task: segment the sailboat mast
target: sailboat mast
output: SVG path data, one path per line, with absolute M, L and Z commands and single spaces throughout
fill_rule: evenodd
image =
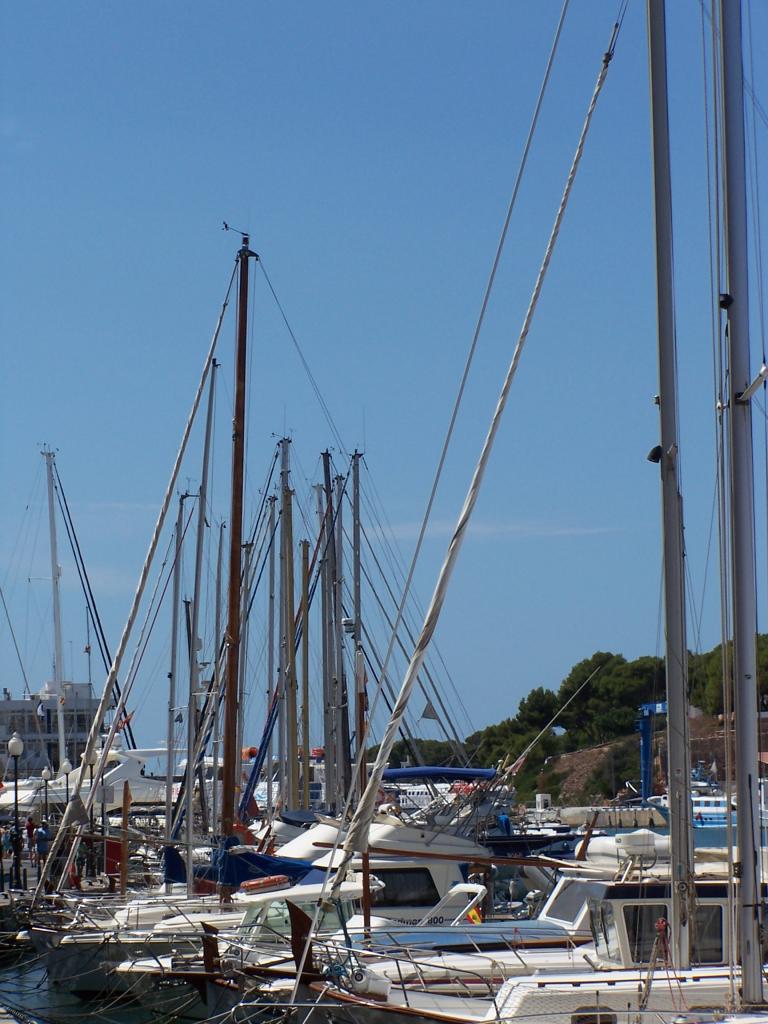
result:
M 355 681 L 355 728 L 357 744 L 356 754 L 359 764 L 358 787 L 358 795 L 361 799 L 367 783 L 367 772 L 365 762 L 366 705 L 364 657 L 361 641 L 361 537 L 360 514 L 360 453 L 355 450 L 352 461 L 353 517 L 352 539 L 353 544 L 353 638 Z
M 172 834 L 172 817 L 173 787 L 175 764 L 175 749 L 174 745 L 176 708 L 178 652 L 178 625 L 180 602 L 181 559 L 182 545 L 184 500 L 189 496 L 186 493 L 179 495 L 179 507 L 175 530 L 171 636 L 170 667 L 168 674 L 169 688 L 167 723 L 167 750 L 165 830 L 166 841 L 170 842 Z
M 288 628 L 286 621 L 286 556 L 284 487 L 281 482 L 280 548 L 279 556 L 278 638 L 279 637 L 277 690 L 278 772 L 279 800 L 282 808 L 290 807 L 286 769 L 287 765 L 287 641 Z M 284 440 L 280 442 L 281 456 L 281 479 L 287 472 L 287 450 Z
M 322 642 L 324 685 L 324 748 L 325 800 L 328 810 L 335 811 L 337 804 L 337 753 L 336 706 L 334 695 L 335 661 L 334 633 L 332 627 L 332 592 L 331 581 L 335 574 L 332 497 L 330 475 L 330 453 L 326 450 L 322 453 L 324 484 L 322 490 L 318 492 L 318 513 L 322 535 L 321 543 L 322 559 Z
M 741 397 L 750 384 L 748 264 L 741 4 L 736 0 L 720 0 L 720 38 L 723 100 L 723 148 L 725 216 L 726 292 L 720 299 L 727 318 L 729 450 L 733 592 L 733 655 L 734 701 L 738 734 L 735 750 L 739 856 L 741 867 L 738 910 L 742 968 L 742 999 L 745 1006 L 763 1003 L 760 912 L 758 759 L 757 676 L 756 632 L 757 624 L 754 521 L 754 496 L 751 405 Z
M 214 634 L 215 638 L 214 651 L 214 668 L 215 678 L 213 708 L 213 741 L 212 745 L 213 765 L 213 778 L 211 819 L 214 827 L 219 818 L 218 808 L 219 802 L 219 770 L 220 748 L 220 719 L 219 696 L 221 684 L 221 660 L 219 656 L 221 632 L 222 578 L 223 543 L 225 525 L 222 521 L 219 528 L 216 581 L 215 620 Z
M 677 378 L 673 278 L 673 242 L 667 75 L 665 0 L 648 0 L 648 25 L 652 122 L 652 144 L 656 257 L 660 427 L 661 441 L 659 460 L 661 473 L 667 704 L 667 748 L 672 877 L 672 937 L 673 961 L 678 968 L 688 968 L 691 962 L 690 916 L 688 912 L 688 894 L 693 876 L 693 848 L 691 828 L 690 757 L 687 688 L 687 651 L 685 609 L 683 528 L 679 473 L 679 449 L 677 415 Z
M 239 283 L 232 455 L 232 487 L 230 525 L 230 548 L 226 637 L 227 655 L 225 689 L 224 736 L 221 820 L 222 834 L 232 835 L 234 821 L 236 776 L 239 764 L 237 741 L 240 628 L 240 594 L 243 516 L 247 344 L 249 257 L 259 258 L 249 248 L 249 237 L 243 234 L 243 241 L 237 257 L 239 264 Z
M 335 638 L 335 675 L 334 698 L 336 721 L 337 808 L 343 807 L 346 795 L 349 791 L 351 778 L 349 732 L 349 724 L 344 666 L 343 611 L 344 558 L 343 547 L 343 509 L 344 477 L 337 475 L 334 480 L 336 501 L 335 520 L 335 529 L 336 537 L 334 550 L 333 607 Z
M 274 652 L 275 606 L 275 557 L 276 499 L 273 495 L 268 498 L 269 508 L 269 538 L 270 536 L 268 577 L 269 595 L 268 599 L 267 674 L 267 706 L 271 709 L 274 692 L 275 677 L 274 668 L 275 663 Z M 273 750 L 273 738 L 271 733 L 268 743 L 266 763 L 267 771 L 267 801 L 268 821 L 272 821 L 273 801 L 273 775 L 274 771 Z
M 362 643 L 361 602 L 361 535 L 360 512 L 360 453 L 356 450 L 353 455 L 352 466 L 353 498 L 353 630 L 355 697 L 355 728 L 357 745 L 358 777 L 358 801 L 362 800 L 368 778 L 365 750 L 367 726 L 367 703 L 365 661 Z M 368 850 L 361 853 L 363 882 L 362 905 L 365 938 L 369 938 L 371 918 L 370 861 Z
M 244 562 L 243 583 L 241 595 L 241 651 L 238 684 L 238 706 L 243 709 L 245 700 L 246 675 L 249 640 L 248 610 L 251 584 L 253 548 L 253 543 L 249 542 L 244 545 Z M 244 717 L 242 713 L 238 717 L 238 732 L 237 737 L 238 765 L 241 771 L 244 743 Z
M 310 799 L 310 759 L 309 684 L 309 553 L 310 545 L 308 539 L 300 542 L 301 554 L 301 610 L 302 632 L 301 652 L 302 678 L 302 704 L 301 727 L 302 732 L 301 757 L 301 774 L 302 781 L 301 808 L 309 811 Z
M 292 492 L 290 485 L 290 438 L 284 438 L 281 443 L 284 460 L 281 474 L 282 506 L 284 584 L 282 597 L 285 604 L 285 676 L 284 680 L 286 719 L 286 793 L 283 805 L 288 808 L 298 807 L 299 770 L 298 753 L 297 687 L 295 649 L 295 582 L 294 578 Z
M 51 450 L 44 450 L 43 455 L 46 461 L 46 467 L 48 502 L 53 608 L 54 642 L 54 685 L 57 701 L 58 755 L 58 769 L 67 758 L 64 719 L 64 696 L 63 691 L 61 617 L 59 585 L 60 571 L 58 561 L 55 513 L 53 462 L 56 454 Z
M 186 825 L 187 844 L 186 851 L 187 891 L 190 898 L 194 892 L 193 859 L 194 819 L 194 779 L 195 767 L 193 753 L 198 725 L 197 703 L 199 687 L 199 653 L 201 645 L 198 637 L 201 599 L 204 544 L 206 523 L 207 496 L 215 389 L 216 371 L 219 365 L 214 358 L 211 366 L 201 478 L 198 499 L 194 583 L 190 620 L 189 655 L 189 686 L 187 718 Z M 201 785 L 200 802 L 204 807 L 204 793 Z

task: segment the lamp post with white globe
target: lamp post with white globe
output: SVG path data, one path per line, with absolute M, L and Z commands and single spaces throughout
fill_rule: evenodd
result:
M 60 763 L 60 771 L 65 775 L 65 804 L 68 804 L 69 800 L 69 776 L 72 771 L 72 763 L 66 758 Z
M 44 783 L 44 797 L 45 819 L 47 822 L 49 815 L 49 797 L 48 788 L 52 775 L 50 768 L 46 766 L 43 769 L 41 773 L 41 777 Z
M 21 836 L 19 822 L 18 795 L 18 761 L 24 750 L 24 743 L 18 733 L 14 732 L 7 745 L 8 753 L 14 761 L 14 830 L 13 853 L 13 875 L 15 888 L 21 888 Z

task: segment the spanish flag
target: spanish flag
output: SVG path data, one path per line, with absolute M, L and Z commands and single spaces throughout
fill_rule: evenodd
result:
M 467 913 L 466 918 L 470 923 L 474 924 L 478 924 L 482 923 L 482 919 L 480 914 L 476 908 L 473 908 Z

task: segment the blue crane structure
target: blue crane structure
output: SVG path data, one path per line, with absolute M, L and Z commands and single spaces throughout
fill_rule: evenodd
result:
M 652 750 L 653 718 L 657 715 L 667 713 L 667 701 L 643 703 L 638 710 L 641 717 L 635 723 L 636 729 L 640 734 L 640 769 L 641 797 L 646 802 L 652 794 Z

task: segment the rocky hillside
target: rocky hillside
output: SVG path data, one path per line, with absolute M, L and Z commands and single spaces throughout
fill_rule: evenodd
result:
M 635 734 L 611 742 L 588 747 L 549 758 L 538 776 L 537 785 L 539 791 L 550 792 L 554 802 L 562 806 L 598 804 L 604 801 L 606 792 L 620 794 L 627 778 L 637 785 L 639 774 L 639 737 Z M 725 731 L 722 719 L 695 712 L 689 723 L 691 742 L 691 765 L 695 766 L 700 762 L 707 767 L 715 766 L 717 777 L 722 781 L 725 762 Z M 654 759 L 653 778 L 660 791 L 664 784 L 666 768 L 666 733 L 660 718 L 659 728 L 654 737 Z M 762 722 L 760 750 L 768 752 L 768 721 Z

